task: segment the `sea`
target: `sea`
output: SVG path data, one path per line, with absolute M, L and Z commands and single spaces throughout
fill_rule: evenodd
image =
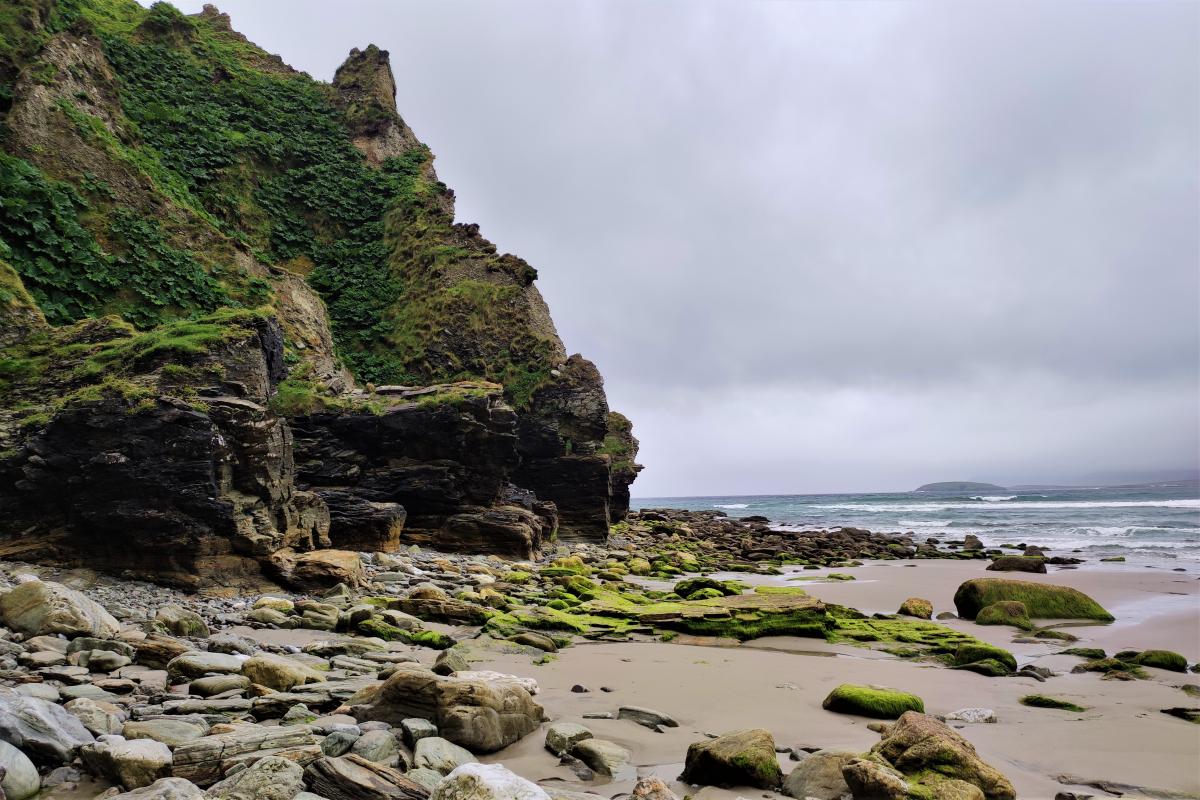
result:
M 879 532 L 913 533 L 914 538 L 960 538 L 972 532 L 988 547 L 1022 543 L 1044 545 L 1058 555 L 1072 554 L 1094 562 L 1103 557 L 1125 556 L 1127 561 L 1158 564 L 1200 562 L 1200 484 L 1192 481 L 1123 487 L 1044 488 L 973 493 L 904 492 L 890 493 L 633 498 L 633 508 L 677 508 L 693 510 L 720 510 L 732 517 L 762 515 L 776 528 L 809 530 L 854 527 Z

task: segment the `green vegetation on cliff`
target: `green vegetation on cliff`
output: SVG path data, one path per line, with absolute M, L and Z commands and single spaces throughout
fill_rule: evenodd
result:
M 13 116 L 0 160 L 0 259 L 10 262 L 52 325 L 115 313 L 141 329 L 231 306 L 255 307 L 273 300 L 268 268 L 300 275 L 320 294 L 327 307 L 337 355 L 363 382 L 411 383 L 479 377 L 501 382 L 518 405 L 548 380 L 559 346 L 548 317 L 541 321 L 524 292 L 537 273 L 517 257 L 501 255 L 467 226 L 454 225 L 451 193 L 432 173 L 432 155 L 395 114 L 387 57 L 374 47 L 353 55 L 330 86 L 293 70 L 241 37 L 215 10 L 188 17 L 161 1 L 145 10 L 132 0 L 23 0 L 0 11 L 0 115 Z M 14 94 L 17 74 L 43 77 L 58 96 L 38 112 L 48 119 L 56 150 L 12 127 L 23 98 Z M 103 54 L 91 60 L 51 46 L 60 37 L 90 37 Z

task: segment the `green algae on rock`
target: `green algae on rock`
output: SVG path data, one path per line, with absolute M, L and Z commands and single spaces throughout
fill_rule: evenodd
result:
M 993 660 L 1003 665 L 1010 671 L 1015 671 L 1017 667 L 1016 659 L 1012 654 L 1001 648 L 983 643 L 970 643 L 961 645 L 957 650 L 954 657 L 955 666 L 963 666 L 986 660 Z
M 1031 707 L 1064 710 L 1075 712 L 1085 712 L 1087 709 L 1072 702 L 1038 694 L 1022 696 L 1019 700 L 1021 704 Z
M 1152 667 L 1175 672 L 1186 672 L 1188 663 L 1185 657 L 1173 651 L 1159 649 L 1142 651 L 1131 658 L 1131 663 L 1146 667 Z
M 1073 588 L 1055 585 L 995 578 L 981 578 L 965 581 L 957 590 L 953 599 L 960 617 L 973 620 L 986 607 L 1000 601 L 1019 601 L 1025 604 L 1030 618 L 1059 619 L 1085 619 L 1109 622 L 1115 618 L 1087 595 Z
M 768 730 L 751 729 L 730 732 L 711 740 L 694 743 L 689 746 L 684 769 L 679 779 L 687 783 L 727 787 L 748 786 L 764 789 L 775 789 L 782 782 L 782 772 L 776 756 L 774 739 Z
M 975 619 L 976 623 L 982 625 L 1011 625 L 1024 630 L 1031 630 L 1036 626 L 1030 621 L 1028 610 L 1024 603 L 1020 601 L 1010 600 L 1008 601 L 997 601 L 986 606 L 979 611 Z
M 914 597 L 906 599 L 901 605 L 897 613 L 901 615 L 910 616 L 927 620 L 932 618 L 933 606 L 931 602 L 922 598 Z
M 847 684 L 842 684 L 834 689 L 823 701 L 822 706 L 825 710 L 883 719 L 897 719 L 907 711 L 924 712 L 924 701 L 916 695 L 899 691 Z

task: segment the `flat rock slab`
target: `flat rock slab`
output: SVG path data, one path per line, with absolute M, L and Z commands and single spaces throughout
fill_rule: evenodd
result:
M 430 791 L 420 784 L 407 778 L 397 770 L 373 763 L 354 755 L 333 758 L 321 758 L 309 765 L 305 772 L 305 780 L 311 792 L 329 800 L 427 800 Z
M 179 746 L 174 751 L 173 776 L 184 778 L 202 787 L 208 786 L 222 778 L 222 762 L 235 757 L 261 750 L 300 747 L 306 745 L 319 745 L 319 740 L 307 726 L 275 727 L 263 727 L 247 725 L 238 730 L 222 734 L 206 736 Z

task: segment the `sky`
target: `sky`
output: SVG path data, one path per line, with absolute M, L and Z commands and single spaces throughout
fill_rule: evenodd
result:
M 327 81 L 351 48 L 373 43 L 390 51 L 401 115 L 434 151 L 439 175 L 457 194 L 458 221 L 479 223 L 486 237 L 533 264 L 567 349 L 590 357 L 604 373 L 610 404 L 633 419 L 645 470 L 633 489 L 634 497 L 904 490 L 936 480 L 1072 483 L 1085 474 L 1192 468 L 1200 462 L 1200 4 L 1190 2 L 874 3 L 581 0 L 427 0 L 224 0 L 235 28 L 300 70 Z M 201 3 L 176 0 L 190 14 Z

